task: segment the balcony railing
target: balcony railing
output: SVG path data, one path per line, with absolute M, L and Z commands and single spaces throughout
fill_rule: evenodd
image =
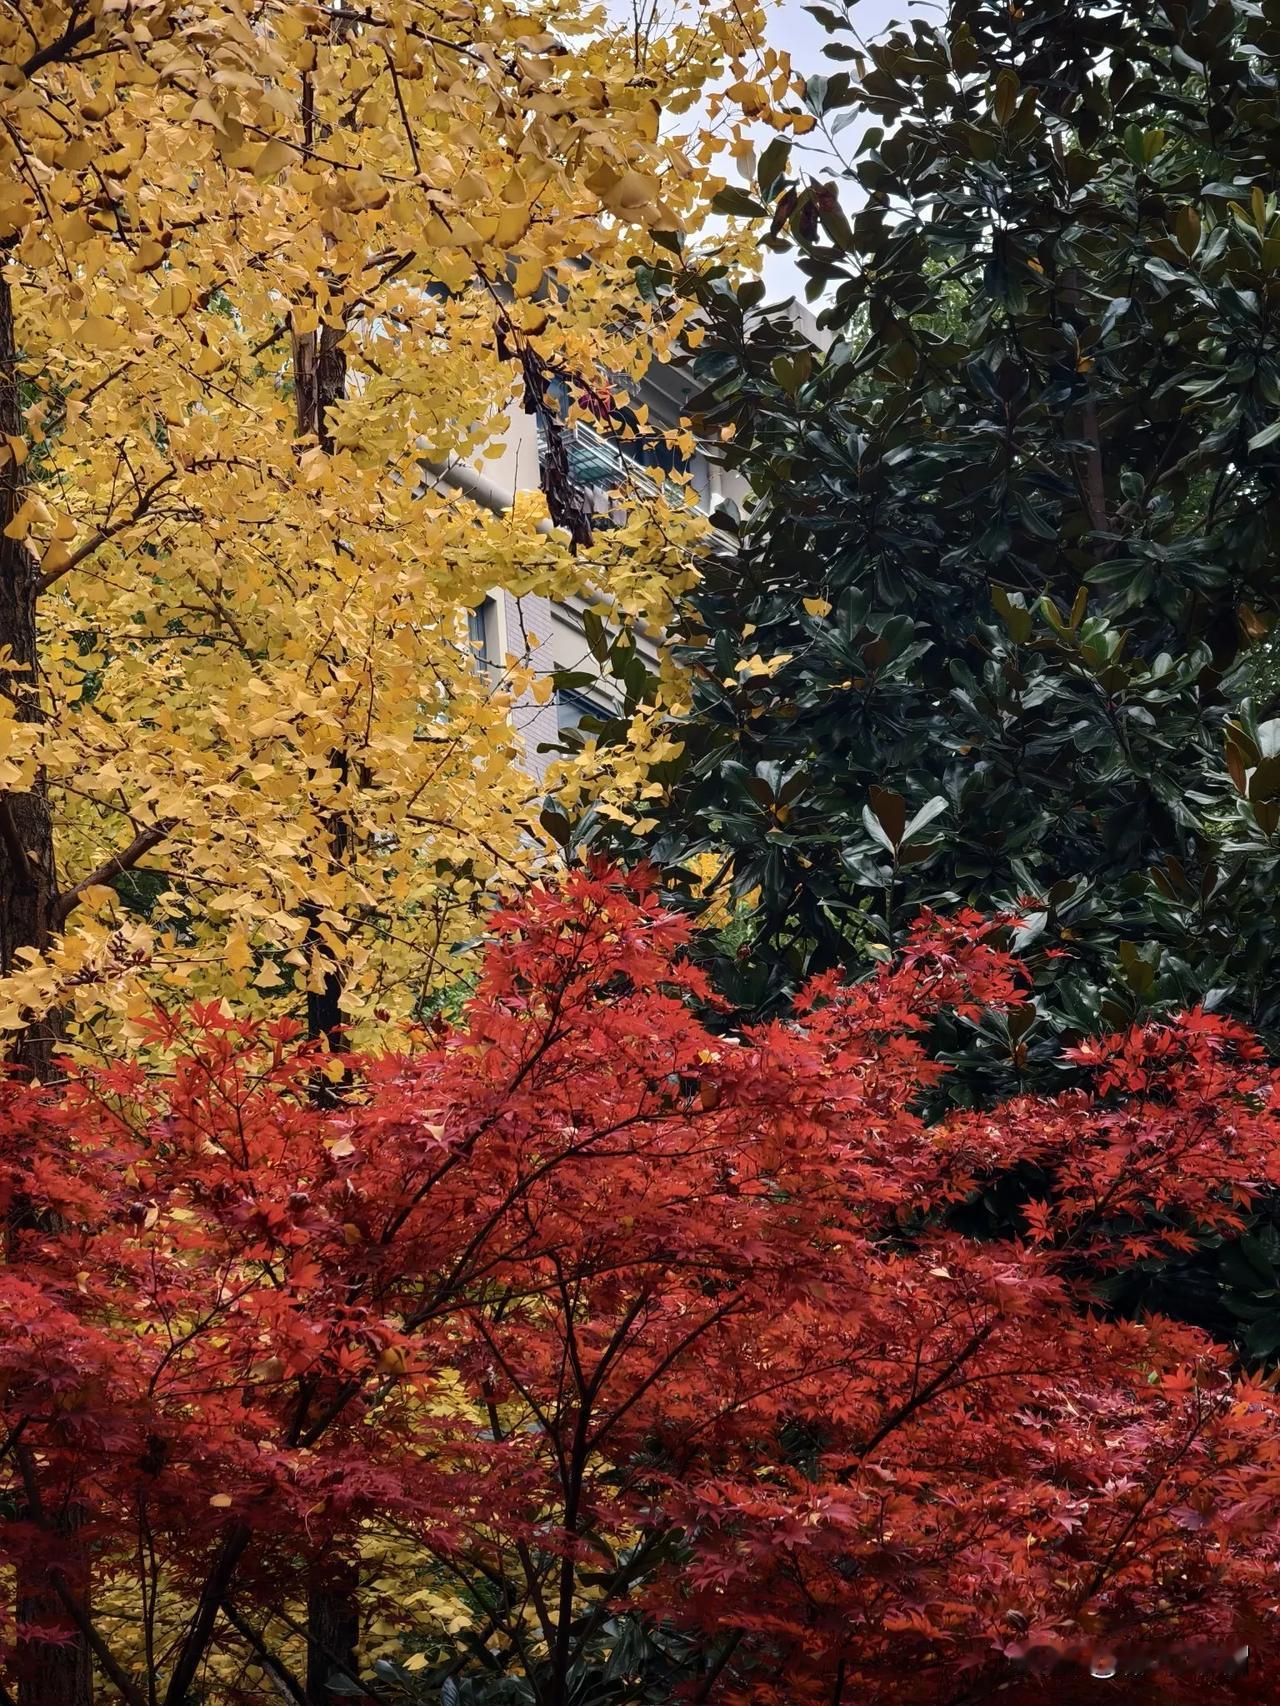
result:
M 688 487 L 665 476 L 662 471 L 645 465 L 629 454 L 624 446 L 598 432 L 587 422 L 578 420 L 568 430 L 568 452 L 570 471 L 577 484 L 589 491 L 610 494 L 627 493 L 642 497 L 665 496 L 670 503 L 687 504 L 686 494 Z M 703 494 L 699 493 L 696 508 L 702 514 L 708 513 Z

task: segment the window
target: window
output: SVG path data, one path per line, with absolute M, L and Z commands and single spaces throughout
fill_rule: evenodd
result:
M 468 612 L 468 632 L 473 652 L 479 665 L 490 665 L 493 661 L 492 647 L 493 639 L 492 629 L 496 611 L 493 599 L 487 597 L 481 604 Z
M 556 694 L 557 729 L 562 735 L 580 727 L 584 717 L 604 721 L 610 714 L 605 706 L 574 690 L 563 689 Z

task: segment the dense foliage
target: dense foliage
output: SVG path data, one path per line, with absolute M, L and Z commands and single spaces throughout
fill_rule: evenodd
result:
M 1280 1038 L 1276 979 L 1280 747 L 1271 653 L 1280 472 L 1280 214 L 1273 191 L 1280 148 L 1280 17 L 1272 4 L 953 0 L 865 46 L 840 7 L 813 6 L 844 69 L 809 81 L 809 99 L 827 141 L 818 155 L 775 142 L 759 157 L 759 199 L 734 189 L 722 205 L 763 216 L 821 296 L 817 345 L 782 311 L 761 307 L 762 288 L 672 271 L 672 286 L 698 291 L 705 314 L 693 359 L 704 417 L 757 494 L 733 547 L 707 565 L 686 630 L 693 710 L 676 721 L 686 756 L 646 844 L 662 864 L 713 853 L 750 914 L 719 956 L 719 981 L 742 1012 L 776 1010 L 815 968 L 861 965 L 893 943 L 921 905 L 1034 903 L 1022 943 L 1070 950 L 1037 966 L 1037 1000 L 1008 1027 L 954 1041 L 974 1065 L 966 1085 L 1053 1080 L 1063 1038 L 1202 999 Z
M 546 394 L 553 377 L 625 390 L 681 321 L 636 299 L 630 262 L 704 223 L 715 155 L 736 134 L 735 101 L 709 119 L 700 95 L 751 66 L 785 126 L 791 74 L 779 55 L 761 58 L 756 10 L 675 3 L 614 24 L 577 0 L 358 4 L 38 0 L 0 12 L 0 835 L 0 1034 L 38 1025 L 28 1056 L 40 1066 L 52 1032 L 80 1020 L 104 1043 L 160 989 L 229 994 L 268 1013 L 297 1012 L 332 974 L 349 1024 L 411 1013 L 459 940 L 472 938 L 494 880 L 509 882 L 536 857 L 539 795 L 512 712 L 532 687 L 529 634 L 478 668 L 466 614 L 490 593 L 584 595 L 658 622 L 690 570 L 690 526 L 659 493 L 590 548 L 562 485 L 538 495 L 538 453 L 529 432 L 515 513 L 497 515 L 466 497 L 441 469 L 502 453 L 524 409 L 556 439 Z M 631 751 L 619 757 L 626 787 L 640 766 Z
M 358 1655 L 322 1653 L 332 1692 L 389 1701 L 589 1701 L 942 1702 L 1092 1698 L 1105 1675 L 1114 1701 L 1237 1699 L 1247 1648 L 1263 1670 L 1273 1656 L 1280 1538 L 1280 1415 L 1269 1387 L 1230 1376 L 1221 1347 L 1185 1325 L 1107 1320 L 1085 1277 L 1185 1243 L 1192 1227 L 1235 1228 L 1280 1156 L 1280 1083 L 1243 1030 L 1203 1012 L 1130 1030 L 1079 1052 L 1088 1088 L 923 1122 L 921 1102 L 943 1072 L 923 1040 L 938 1010 L 1018 1012 L 1026 1004 L 1018 969 L 979 918 L 926 922 L 870 982 L 816 981 L 789 1018 L 718 1036 L 694 1016 L 708 986 L 687 955 L 689 929 L 641 885 L 597 871 L 531 894 L 503 916 L 467 1014 L 403 1054 L 351 1060 L 341 1101 L 323 1107 L 313 1081 L 333 1060 L 215 1006 L 150 1021 L 156 1060 L 77 1070 L 60 1091 L 12 1085 L 0 1104 L 0 1184 L 12 1234 L 0 1281 L 1 1558 L 21 1567 L 29 1597 L 3 1612 L 6 1687 L 61 1628 L 84 1631 L 112 1696 L 136 1706 L 302 1698 L 300 1612 L 307 1584 L 361 1565 L 366 1622 Z M 1017 1185 L 1016 1234 L 993 1240 L 968 1224 L 984 1192 Z

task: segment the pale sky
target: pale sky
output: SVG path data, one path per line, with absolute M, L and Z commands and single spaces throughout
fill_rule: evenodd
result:
M 823 26 L 808 14 L 800 0 L 781 0 L 770 15 L 777 21 L 772 35 L 778 46 L 788 51 L 797 70 L 831 72 L 842 68 L 834 62 L 824 59 L 821 50 L 828 34 Z M 903 19 L 908 13 L 909 0 L 859 0 L 852 12 L 853 21 L 865 40 L 876 39 L 893 21 Z M 839 38 L 848 42 L 851 38 L 846 35 Z M 932 10 L 941 15 L 941 6 Z M 831 9 L 839 11 L 838 3 Z
M 790 53 L 794 70 L 807 76 L 816 73 L 828 75 L 851 67 L 825 58 L 822 49 L 829 36 L 824 27 L 805 10 L 802 0 L 782 0 L 771 10 L 769 36 L 776 46 Z M 859 0 L 853 11 L 853 20 L 863 40 L 872 40 L 883 34 L 891 24 L 923 11 L 919 0 Z M 764 271 L 771 298 L 795 294 L 803 300 L 804 278 L 786 257 L 767 256 Z M 863 127 L 854 122 L 839 138 L 842 149 L 850 156 Z M 850 43 L 853 38 L 844 34 L 837 39 Z M 767 141 L 772 132 L 762 131 L 762 139 Z M 930 11 L 940 15 L 941 7 L 930 7 Z

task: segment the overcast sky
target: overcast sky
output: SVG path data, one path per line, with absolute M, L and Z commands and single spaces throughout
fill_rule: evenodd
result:
M 777 23 L 771 33 L 778 46 L 790 52 L 793 63 L 798 70 L 831 72 L 839 67 L 824 59 L 821 50 L 828 34 L 821 24 L 809 15 L 799 0 L 781 0 L 772 14 Z M 860 0 L 853 8 L 853 19 L 864 39 L 875 39 L 893 20 L 901 20 L 908 12 L 907 0 Z

